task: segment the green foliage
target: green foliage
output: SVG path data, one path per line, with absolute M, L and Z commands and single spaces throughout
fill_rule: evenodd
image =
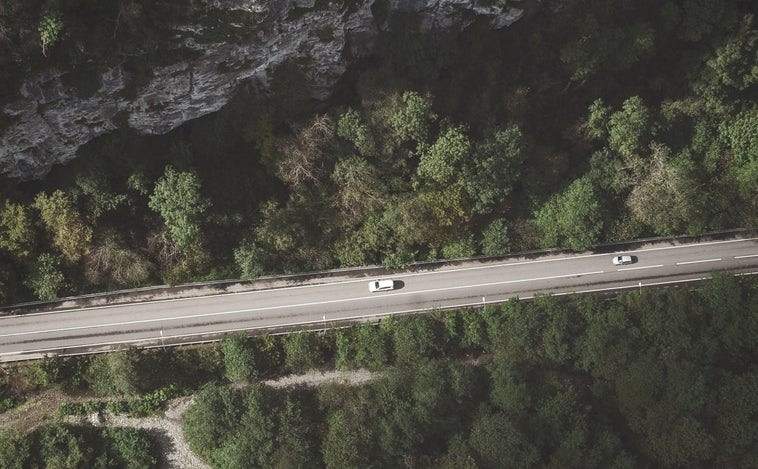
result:
M 335 165 L 332 178 L 336 186 L 336 202 L 346 215 L 352 220 L 362 216 L 376 205 L 384 200 L 384 191 L 377 170 L 365 159 L 354 155 L 344 159 L 340 159 Z
M 377 151 L 377 145 L 369 127 L 363 121 L 359 113 L 355 110 L 351 108 L 342 114 L 337 124 L 337 135 L 351 142 L 362 156 L 373 156 Z
M 45 467 L 52 468 L 72 468 L 82 466 L 86 460 L 86 456 L 83 437 L 79 435 L 69 426 L 62 424 L 54 424 L 41 428 L 39 437 L 40 447 L 39 451 L 40 457 Z
M 46 355 L 42 359 L 31 364 L 27 369 L 27 375 L 32 383 L 48 388 L 61 389 L 73 388 L 79 386 L 85 381 L 85 375 L 89 360 L 87 357 L 73 357 L 65 358 L 55 355 L 50 356 Z
M 589 106 L 589 114 L 586 126 L 590 136 L 596 139 L 602 139 L 607 138 L 611 115 L 612 107 L 606 105 L 602 99 L 598 98 Z
M 66 279 L 60 267 L 61 264 L 60 257 L 49 253 L 43 253 L 38 257 L 33 265 L 29 278 L 25 281 L 25 285 L 30 288 L 39 299 L 45 301 L 53 300 L 59 297 L 60 293 L 65 289 Z
M 321 367 L 324 363 L 324 353 L 322 349 L 322 340 L 316 332 L 300 332 L 287 335 L 284 341 L 284 358 L 285 366 L 291 371 L 295 373 L 301 373 L 312 369 Z
M 101 413 L 106 407 L 106 403 L 101 401 L 87 401 L 82 403 L 69 402 L 65 402 L 59 405 L 58 410 L 58 416 L 87 416 L 96 413 Z
M 442 329 L 441 324 L 427 315 L 421 315 L 419 316 L 411 316 L 404 318 L 393 327 L 393 332 L 395 352 L 395 356 L 398 363 L 403 364 L 407 364 L 416 361 L 420 358 L 432 358 L 440 349 L 442 334 Z
M 255 352 L 249 341 L 246 333 L 240 332 L 225 337 L 221 342 L 221 346 L 224 357 L 224 362 L 226 373 L 226 377 L 231 381 L 249 380 L 257 375 L 258 371 L 256 367 Z
M 180 394 L 178 387 L 173 384 L 167 386 L 142 395 L 137 399 L 126 401 L 126 413 L 133 417 L 143 417 L 154 414 L 164 409 L 164 407 L 168 400 L 178 397 Z
M 201 194 L 201 182 L 199 177 L 191 172 L 179 172 L 171 166 L 166 166 L 163 176 L 156 183 L 148 204 L 150 208 L 160 214 L 169 230 L 172 239 L 180 249 L 188 249 L 201 240 L 201 224 L 207 211 L 210 207 L 210 203 Z
M 401 99 L 402 103 L 396 113 L 391 116 L 389 121 L 392 129 L 397 139 L 401 142 L 409 142 L 424 143 L 429 139 L 430 127 L 439 117 L 432 111 L 432 99 L 430 95 L 422 95 L 416 92 L 411 91 L 407 91 L 402 94 Z
M 433 181 L 441 185 L 451 184 L 459 176 L 463 162 L 468 158 L 471 151 L 471 143 L 462 127 L 450 127 L 440 135 L 434 143 L 421 151 L 418 169 L 418 176 Z
M 707 65 L 715 76 L 717 82 L 720 86 L 733 88 L 739 91 L 747 90 L 758 81 L 758 66 L 755 59 L 758 54 L 758 33 L 753 25 L 755 17 L 751 14 L 747 14 L 743 18 L 737 34 L 728 38 L 715 52 L 715 56 L 708 60 Z
M 602 221 L 599 201 L 591 182 L 588 178 L 581 178 L 574 181 L 563 193 L 553 197 L 539 210 L 535 214 L 534 224 L 541 234 L 541 247 L 566 247 L 578 251 L 585 250 L 598 242 L 602 227 Z
M 357 336 L 351 340 L 355 348 L 355 353 L 354 362 L 356 367 L 364 367 L 370 370 L 379 370 L 388 365 L 391 358 L 389 341 L 385 331 L 371 323 L 367 323 L 358 327 Z M 343 355 L 343 363 L 349 360 Z M 345 349 L 344 337 L 343 339 L 342 348 Z
M 501 218 L 492 221 L 484 230 L 482 234 L 482 248 L 481 252 L 486 256 L 498 256 L 506 254 L 510 252 L 510 244 L 508 236 L 508 229 L 506 221 Z
M 66 260 L 71 263 L 76 262 L 88 251 L 92 236 L 92 229 L 79 212 L 70 196 L 61 190 L 56 190 L 49 196 L 44 193 L 40 193 L 35 197 L 34 206 L 40 213 L 40 217 L 46 231 L 51 238 L 52 245 L 61 252 Z
M 239 400 L 231 389 L 213 384 L 208 384 L 194 395 L 194 404 L 188 408 L 184 418 L 184 434 L 190 446 L 195 453 L 208 460 L 214 449 L 220 446 L 229 432 L 237 427 L 239 416 Z
M 612 114 L 608 122 L 608 144 L 610 149 L 626 157 L 639 156 L 648 143 L 651 133 L 651 118 L 650 113 L 640 97 L 635 96 L 625 100 L 621 110 Z
M 105 213 L 116 210 L 121 205 L 127 202 L 128 197 L 124 194 L 117 194 L 112 192 L 111 185 L 104 170 L 99 167 L 94 167 L 85 173 L 77 175 L 75 183 L 79 192 L 87 201 L 89 212 L 94 218 L 98 218 Z
M 102 428 L 83 427 L 59 423 L 55 423 L 41 426 L 26 436 L 12 429 L 0 434 L 0 463 L 3 468 L 41 467 L 50 468 L 96 468 L 105 467 L 117 469 L 150 469 L 158 467 L 158 447 L 145 430 L 132 428 Z
M 4 249 L 13 255 L 19 258 L 24 258 L 30 254 L 30 248 L 34 238 L 34 232 L 32 228 L 32 222 L 30 214 L 27 208 L 24 205 L 5 200 L 0 208 L 0 249 Z
M 442 250 L 444 259 L 458 259 L 472 257 L 477 253 L 477 248 L 473 234 L 470 233 L 445 245 Z
M 538 462 L 539 456 L 537 449 L 521 431 L 502 413 L 486 413 L 482 412 L 473 424 L 469 441 L 470 446 L 475 450 L 477 460 L 482 467 L 489 468 L 517 468 L 530 467 Z
M 266 273 L 265 267 L 266 255 L 264 250 L 257 245 L 255 241 L 247 240 L 243 240 L 241 244 L 234 250 L 234 260 L 240 272 L 240 278 L 245 279 L 253 279 L 261 276 Z
M 405 460 L 436 467 L 653 467 L 711 467 L 716 460 L 728 459 L 747 464 L 756 459 L 754 421 L 758 406 L 753 397 L 756 377 L 752 345 L 758 334 L 758 321 L 749 313 L 756 300 L 755 279 L 716 276 L 697 292 L 676 289 L 624 294 L 611 301 L 590 297 L 563 298 L 541 297 L 532 302 L 511 301 L 502 306 L 464 313 L 459 324 L 456 315 L 446 313 L 444 325 L 427 315 L 383 321 L 379 328 L 368 324 L 336 332 L 338 363 L 382 369 L 367 386 L 328 384 L 315 391 L 300 388 L 271 393 L 258 384 L 239 389 L 210 385 L 201 390 L 187 413 L 184 430 L 193 449 L 216 467 L 326 466 L 331 467 L 399 467 Z M 468 335 L 458 341 L 485 344 L 495 353 L 490 361 L 475 366 L 457 359 L 427 360 L 428 355 L 439 354 L 440 339 Z M 399 366 L 386 368 L 388 338 L 393 337 Z
M 328 429 L 322 444 L 323 461 L 327 469 L 336 469 L 348 467 L 366 467 L 371 463 L 366 451 L 371 433 L 368 427 L 343 411 L 338 411 L 329 416 Z
M 516 125 L 511 125 L 502 130 L 495 131 L 483 141 L 474 146 L 472 158 L 464 162 L 464 168 L 461 178 L 468 194 L 473 201 L 473 210 L 478 213 L 487 213 L 499 207 L 503 204 L 521 175 L 522 166 L 526 159 L 524 136 L 520 128 Z
M 13 428 L 9 428 L 0 432 L 0 467 L 8 469 L 23 469 L 27 465 L 31 455 L 30 441 L 17 429 Z
M 114 461 L 109 464 L 126 469 L 134 469 L 158 467 L 158 461 L 156 444 L 151 439 L 145 430 L 125 427 L 127 428 L 108 428 L 104 430 L 104 437 L 115 454 Z
M 43 15 L 39 23 L 38 30 L 43 55 L 46 56 L 48 48 L 58 42 L 63 26 L 63 22 L 60 13 L 55 11 L 46 11 Z
M 90 364 L 87 379 L 91 388 L 99 395 L 103 396 L 118 395 L 133 395 L 144 389 L 145 383 L 143 372 L 140 365 L 141 354 L 139 350 L 130 348 L 95 357 Z

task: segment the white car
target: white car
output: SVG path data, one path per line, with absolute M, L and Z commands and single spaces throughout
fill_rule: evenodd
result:
M 394 289 L 394 281 L 391 279 L 385 279 L 381 280 L 374 280 L 370 282 L 368 286 L 369 292 L 374 292 L 389 291 Z
M 628 255 L 620 255 L 622 256 L 617 256 L 613 257 L 612 262 L 615 265 L 623 265 L 632 264 L 633 260 L 632 256 Z

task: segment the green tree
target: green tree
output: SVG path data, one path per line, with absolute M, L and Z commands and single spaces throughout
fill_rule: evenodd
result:
M 246 334 L 241 332 L 224 337 L 221 342 L 221 346 L 224 358 L 224 362 L 226 373 L 226 377 L 231 381 L 235 381 L 248 380 L 255 377 L 258 371 L 256 366 L 255 353 Z
M 27 209 L 24 205 L 6 200 L 0 207 L 0 249 L 4 249 L 14 256 L 20 259 L 29 255 L 29 250 L 34 238 L 34 234 L 31 217 Z
M 338 122 L 336 131 L 337 135 L 351 142 L 362 156 L 367 157 L 377 154 L 377 144 L 371 130 L 357 111 L 351 108 L 341 115 Z
M 602 229 L 602 219 L 598 199 L 592 184 L 588 178 L 584 177 L 574 181 L 564 192 L 553 197 L 540 209 L 536 212 L 534 222 L 541 235 L 541 246 L 546 248 L 560 246 L 579 251 L 590 247 L 597 243 Z
M 376 168 L 365 159 L 357 156 L 351 156 L 339 160 L 336 164 L 332 175 L 332 179 L 336 186 L 335 202 L 342 212 L 347 215 L 350 220 L 359 220 L 373 205 L 382 203 L 385 198 L 380 175 Z
M 31 289 L 40 300 L 47 301 L 56 299 L 65 287 L 66 281 L 65 277 L 60 268 L 60 257 L 49 253 L 42 253 L 34 263 L 29 277 L 24 284 Z
M 289 334 L 284 341 L 285 364 L 290 371 L 297 373 L 304 372 L 322 366 L 324 362 L 321 340 L 316 332 L 299 332 L 297 333 Z
M 418 169 L 418 176 L 430 180 L 442 185 L 446 185 L 458 180 L 463 162 L 467 160 L 472 150 L 472 144 L 465 133 L 465 129 L 461 127 L 448 127 L 437 139 L 432 145 L 422 149 Z
M 439 467 L 442 469 L 478 469 L 479 467 L 476 462 L 474 453 L 466 440 L 460 435 L 455 435 L 448 443 L 447 449 L 444 455 L 439 461 Z
M 469 440 L 470 445 L 476 453 L 481 468 L 526 468 L 535 466 L 539 459 L 539 454 L 536 447 L 531 443 L 526 435 L 518 429 L 508 417 L 498 412 L 490 413 L 481 411 L 473 423 Z
M 288 396 L 278 415 L 279 424 L 276 431 L 277 447 L 272 457 L 272 467 L 285 468 L 300 468 L 305 469 L 313 466 L 315 461 L 320 460 L 317 451 L 315 434 L 312 422 L 304 411 L 303 406 L 300 402 Z
M 486 256 L 500 256 L 510 252 L 510 244 L 508 236 L 508 229 L 506 220 L 502 218 L 498 218 L 489 223 L 482 233 L 482 253 Z
M 112 428 L 104 429 L 104 437 L 116 454 L 118 458 L 119 467 L 127 469 L 155 468 L 158 464 L 158 460 L 155 455 L 156 449 L 150 437 L 145 430 L 133 428 Z
M 49 196 L 44 193 L 40 193 L 35 197 L 34 207 L 39 211 L 44 228 L 51 237 L 53 246 L 59 250 L 67 261 L 73 263 L 79 261 L 82 256 L 88 252 L 92 236 L 92 229 L 76 208 L 70 196 L 61 190 L 57 190 Z
M 590 136 L 596 139 L 607 139 L 612 107 L 606 105 L 600 97 L 590 105 L 588 119 L 586 124 L 587 130 Z
M 495 131 L 482 142 L 475 145 L 471 158 L 464 161 L 461 178 L 468 194 L 473 201 L 473 210 L 479 213 L 487 213 L 502 205 L 521 175 L 521 169 L 526 157 L 524 138 L 522 131 L 517 125 L 512 125 L 502 130 Z
M 186 249 L 198 243 L 202 236 L 201 225 L 206 213 L 210 206 L 210 202 L 201 195 L 201 179 L 193 172 L 178 172 L 171 166 L 167 166 L 162 177 L 156 183 L 148 204 L 151 209 L 160 214 L 168 228 L 172 241 L 181 249 Z
M 86 462 L 86 448 L 82 437 L 78 435 L 67 425 L 59 423 L 43 427 L 39 434 L 40 447 L 39 452 L 43 467 L 53 469 L 71 469 L 83 466 Z
M 244 239 L 238 247 L 234 249 L 234 258 L 242 279 L 251 279 L 259 277 L 266 273 L 266 264 L 267 259 L 265 251 L 254 240 Z
M 746 200 L 750 200 L 758 195 L 758 136 L 758 107 L 741 112 L 733 118 L 720 124 L 718 128 L 718 140 L 725 148 L 718 154 L 728 160 L 730 179 L 734 180 L 738 193 Z
M 715 50 L 714 56 L 707 61 L 707 67 L 715 76 L 716 83 L 722 87 L 728 87 L 740 91 L 747 90 L 758 81 L 758 64 L 756 60 L 758 53 L 758 32 L 753 24 L 754 20 L 754 14 L 746 14 L 742 19 L 736 34 L 729 37 Z
M 16 428 L 11 427 L 0 432 L 0 467 L 8 469 L 22 469 L 29 466 L 29 461 L 31 456 L 30 439 L 24 435 Z
M 215 384 L 207 384 L 194 395 L 194 403 L 188 408 L 184 417 L 184 433 L 192 450 L 207 461 L 211 460 L 212 455 L 222 446 L 231 433 L 239 429 L 240 422 L 241 402 L 233 389 Z
M 128 348 L 96 357 L 91 361 L 88 372 L 88 381 L 91 388 L 100 396 L 124 395 L 135 395 L 144 388 L 146 380 L 140 365 L 141 352 L 134 348 Z
M 422 143 L 427 141 L 429 137 L 431 124 L 437 120 L 437 116 L 432 110 L 432 104 L 433 100 L 431 95 L 422 95 L 416 92 L 410 91 L 405 91 L 401 98 L 402 103 L 397 111 L 390 118 L 390 125 L 395 135 L 400 142 L 410 141 L 411 142 Z
M 622 110 L 616 112 L 611 115 L 608 125 L 609 131 L 608 144 L 611 149 L 625 157 L 638 157 L 649 142 L 652 131 L 652 126 L 650 113 L 640 97 L 634 96 L 625 100 L 622 106 Z
M 75 183 L 77 187 L 77 191 L 86 199 L 90 214 L 94 217 L 98 218 L 105 213 L 116 209 L 128 200 L 127 195 L 113 193 L 110 182 L 107 177 L 104 170 L 99 167 L 93 167 L 88 169 L 85 173 L 77 175 Z
M 46 11 L 43 15 L 38 26 L 38 31 L 40 38 L 40 43 L 43 55 L 46 56 L 48 48 L 58 42 L 64 25 L 60 13 L 56 11 Z
M 404 317 L 393 329 L 396 361 L 401 364 L 409 364 L 424 358 L 431 358 L 439 351 L 442 335 L 442 328 L 440 323 L 426 315 Z
M 619 11 L 626 13 L 626 9 L 622 10 L 594 2 L 582 2 L 570 10 L 574 20 L 571 26 L 574 30 L 561 41 L 560 58 L 570 71 L 572 80 L 582 82 L 601 72 L 626 70 L 639 61 L 654 52 L 655 38 L 655 31 L 651 25 L 644 21 L 640 21 L 638 15 L 617 17 Z
M 357 336 L 352 342 L 355 351 L 355 355 L 353 359 L 356 365 L 360 367 L 365 367 L 371 370 L 380 370 L 390 362 L 390 353 L 388 341 L 384 331 L 372 323 L 366 323 L 358 327 Z M 343 343 L 343 349 L 346 344 Z
M 371 459 L 368 450 L 371 433 L 369 428 L 342 410 L 339 410 L 328 417 L 328 429 L 322 444 L 323 461 L 327 469 L 339 469 L 351 467 L 369 467 Z
M 444 259 L 456 259 L 472 257 L 477 253 L 477 249 L 473 234 L 469 233 L 444 245 L 442 250 Z

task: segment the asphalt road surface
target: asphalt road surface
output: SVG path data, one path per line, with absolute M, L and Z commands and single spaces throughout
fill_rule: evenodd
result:
M 636 250 L 602 254 L 549 255 L 533 259 L 512 259 L 504 262 L 476 261 L 422 271 L 399 273 L 391 277 L 395 283 L 394 291 L 368 293 L 368 277 L 335 280 L 325 279 L 320 283 L 219 295 L 46 312 L 15 316 L 0 317 L 0 362 L 37 358 L 45 354 L 69 354 L 95 352 L 128 345 L 155 346 L 212 340 L 227 332 L 242 330 L 274 331 L 288 329 L 326 328 L 344 324 L 346 320 L 374 320 L 392 314 L 500 302 L 512 297 L 529 298 L 538 293 L 564 294 L 632 289 L 686 282 L 707 277 L 714 271 L 753 274 L 758 273 L 758 237 L 678 245 L 669 242 L 648 245 Z M 610 261 L 616 254 L 631 254 L 636 261 L 630 265 L 616 266 Z

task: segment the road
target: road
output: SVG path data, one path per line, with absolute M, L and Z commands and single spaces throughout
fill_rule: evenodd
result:
M 394 314 L 442 308 L 500 302 L 512 297 L 529 298 L 538 293 L 562 294 L 632 289 L 664 284 L 674 284 L 704 278 L 714 271 L 758 274 L 758 237 L 678 245 L 669 242 L 647 245 L 635 250 L 598 254 L 548 255 L 533 259 L 523 258 L 497 262 L 473 261 L 421 271 L 409 271 L 393 275 L 396 290 L 369 294 L 367 286 L 369 277 L 333 280 L 325 279 L 320 283 L 200 297 L 146 302 L 0 317 L 0 362 L 37 358 L 45 354 L 69 354 L 102 351 L 125 345 L 155 346 L 211 340 L 227 332 L 239 330 L 273 330 L 330 327 L 352 320 L 371 320 Z M 610 262 L 613 256 L 621 253 L 635 255 L 636 263 L 617 267 Z

